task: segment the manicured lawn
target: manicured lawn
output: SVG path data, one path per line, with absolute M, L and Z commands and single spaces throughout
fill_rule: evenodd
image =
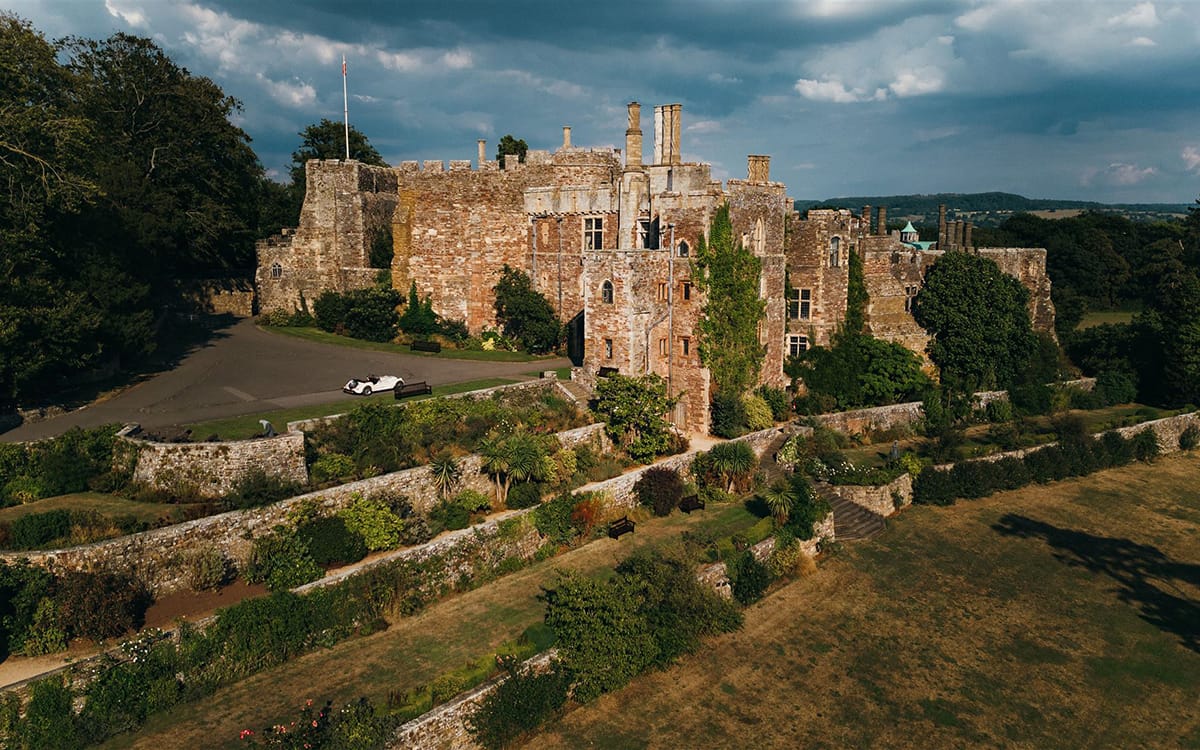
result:
M 1088 328 L 1104 324 L 1127 324 L 1131 322 L 1135 313 L 1131 311 L 1097 311 L 1085 313 L 1077 328 L 1082 329 Z
M 355 339 L 331 333 L 310 327 L 271 327 L 261 326 L 262 330 L 318 342 L 366 350 L 406 354 L 447 359 L 463 359 L 483 361 L 512 362 L 534 361 L 555 358 L 555 355 L 537 356 L 520 352 L 443 349 L 440 353 L 416 352 L 411 351 L 408 345 L 401 345 L 385 342 L 374 342 Z
M 387 403 L 396 403 L 393 393 L 388 392 L 346 401 L 293 408 L 210 421 L 188 425 L 195 439 L 202 440 L 214 434 L 223 440 L 238 440 L 261 436 L 263 430 L 258 420 L 267 419 L 281 433 L 288 422 L 329 416 L 348 412 L 359 404 L 368 401 Z M 428 398 L 449 395 L 514 383 L 520 381 L 503 378 L 489 378 L 433 387 L 433 396 L 418 396 L 407 398 L 404 402 L 420 401 Z
M 759 520 L 736 503 L 689 515 L 677 512 L 665 519 L 652 519 L 639 523 L 635 532 L 615 541 L 605 538 L 511 574 L 483 587 L 443 601 L 410 618 L 396 620 L 387 631 L 337 644 L 333 648 L 310 654 L 227 687 L 200 702 L 182 705 L 151 720 L 136 736 L 115 738 L 105 747 L 171 748 L 236 747 L 238 731 L 291 719 L 305 700 L 345 702 L 366 695 L 378 706 L 386 707 L 388 692 L 402 693 L 495 650 L 501 643 L 518 637 L 529 626 L 542 621 L 544 606 L 538 598 L 543 586 L 552 585 L 561 569 L 604 576 L 614 564 L 640 548 L 670 544 L 679 539 L 680 531 L 705 531 L 721 536 L 744 530 Z
M 842 553 L 823 562 L 818 574 L 789 584 L 749 610 L 743 631 L 714 639 L 707 648 L 667 671 L 643 676 L 627 688 L 574 711 L 529 747 L 562 748 L 728 747 L 897 748 L 1004 747 L 1045 748 L 1200 747 L 1200 535 L 1197 455 L 1191 454 L 967 502 L 948 508 L 914 507 L 892 521 L 880 537 L 846 546 Z
M 174 523 L 183 520 L 186 505 L 146 503 L 136 502 L 114 495 L 91 492 L 84 492 L 41 499 L 31 503 L 0 509 L 0 521 L 10 522 L 28 514 L 63 509 L 74 511 L 93 511 L 109 518 L 124 516 L 133 516 L 139 520 L 152 523 L 163 517 L 169 517 Z

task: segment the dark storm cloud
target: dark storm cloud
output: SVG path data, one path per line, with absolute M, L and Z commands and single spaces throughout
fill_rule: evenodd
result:
M 1195 132 L 1200 89 L 1194 84 L 1200 16 L 1189 3 L 1134 0 L 1031 2 L 1016 0 L 856 0 L 609 2 L 412 2 L 235 0 L 16 0 L 16 10 L 50 35 L 106 36 L 117 29 L 152 37 L 190 70 L 210 77 L 246 104 L 241 119 L 266 167 L 282 174 L 305 124 L 342 115 L 340 56 L 350 59 L 351 118 L 389 160 L 474 158 L 476 138 L 487 138 L 490 154 L 501 134 L 512 133 L 536 148 L 556 148 L 564 124 L 573 125 L 576 145 L 622 145 L 626 102 L 684 104 L 684 156 L 711 162 L 718 177 L 743 175 L 746 153 L 772 153 L 772 172 L 794 195 L 810 197 L 882 192 L 999 189 L 1105 200 L 1137 193 L 1145 200 L 1190 201 L 1200 166 L 1200 135 Z

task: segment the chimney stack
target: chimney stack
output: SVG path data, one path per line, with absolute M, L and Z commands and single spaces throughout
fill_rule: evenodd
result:
M 626 168 L 642 167 L 642 140 L 643 136 L 640 126 L 640 105 L 637 101 L 627 104 L 628 120 L 628 125 L 626 133 Z
M 655 107 L 655 165 L 672 165 L 681 164 L 680 145 L 681 104 L 672 104 L 670 105 L 660 105 Z
M 481 170 L 486 160 L 486 143 L 485 139 L 478 139 L 477 143 L 478 149 L 478 165 Z
M 887 206 L 881 206 L 878 210 L 878 217 L 877 234 L 883 236 L 887 235 Z
M 946 214 L 946 204 L 939 204 L 938 210 L 939 214 L 938 235 L 938 250 L 946 250 L 948 244 Z
M 571 149 L 571 126 L 563 126 L 562 130 L 563 132 L 563 137 L 562 150 Z
M 973 223 L 968 221 L 965 226 L 965 235 L 963 240 L 964 248 L 969 251 L 972 247 L 972 239 Z
M 861 232 L 863 236 L 868 236 L 871 234 L 872 212 L 872 208 L 869 204 L 863 206 L 861 213 Z
M 963 220 L 955 220 L 952 225 L 951 245 L 953 249 L 960 250 L 962 242 Z
M 748 182 L 763 183 L 769 182 L 769 174 L 770 156 L 764 155 L 748 155 Z

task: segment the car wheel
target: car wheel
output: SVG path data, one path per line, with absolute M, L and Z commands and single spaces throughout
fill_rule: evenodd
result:
M 369 396 L 372 394 L 372 390 L 371 386 L 365 386 L 363 390 L 363 395 L 365 396 Z

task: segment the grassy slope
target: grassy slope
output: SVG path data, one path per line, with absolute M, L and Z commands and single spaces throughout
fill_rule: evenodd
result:
M 136 502 L 114 495 L 92 492 L 83 492 L 47 498 L 31 503 L 0 509 L 0 521 L 12 521 L 24 515 L 60 509 L 75 511 L 93 511 L 108 517 L 133 516 L 142 521 L 153 522 L 167 515 L 173 520 L 178 521 L 183 519 L 183 510 L 188 506 Z
M 749 611 L 744 631 L 715 640 L 709 649 L 666 672 L 644 676 L 628 688 L 569 714 L 555 732 L 536 738 L 533 747 L 913 747 L 1200 747 L 1200 643 L 1200 501 L 1195 491 L 1196 455 L 1187 455 L 1043 487 L 1037 486 L 943 509 L 916 507 L 892 522 L 884 534 L 824 562 L 818 575 L 792 583 Z
M 603 538 L 551 560 L 544 561 L 475 590 L 440 602 L 414 617 L 398 620 L 386 631 L 308 655 L 225 688 L 198 704 L 185 704 L 154 718 L 136 737 L 119 737 L 109 742 L 106 747 L 179 748 L 237 746 L 238 731 L 247 727 L 256 730 L 271 723 L 292 719 L 304 700 L 345 702 L 366 694 L 378 706 L 386 706 L 388 691 L 404 692 L 489 652 L 542 619 L 544 605 L 537 599 L 543 585 L 552 585 L 558 570 L 574 570 L 600 576 L 639 547 L 671 543 L 686 529 L 707 528 L 720 537 L 745 529 L 759 520 L 736 504 L 687 516 L 677 513 L 668 518 L 647 520 L 618 542 Z

